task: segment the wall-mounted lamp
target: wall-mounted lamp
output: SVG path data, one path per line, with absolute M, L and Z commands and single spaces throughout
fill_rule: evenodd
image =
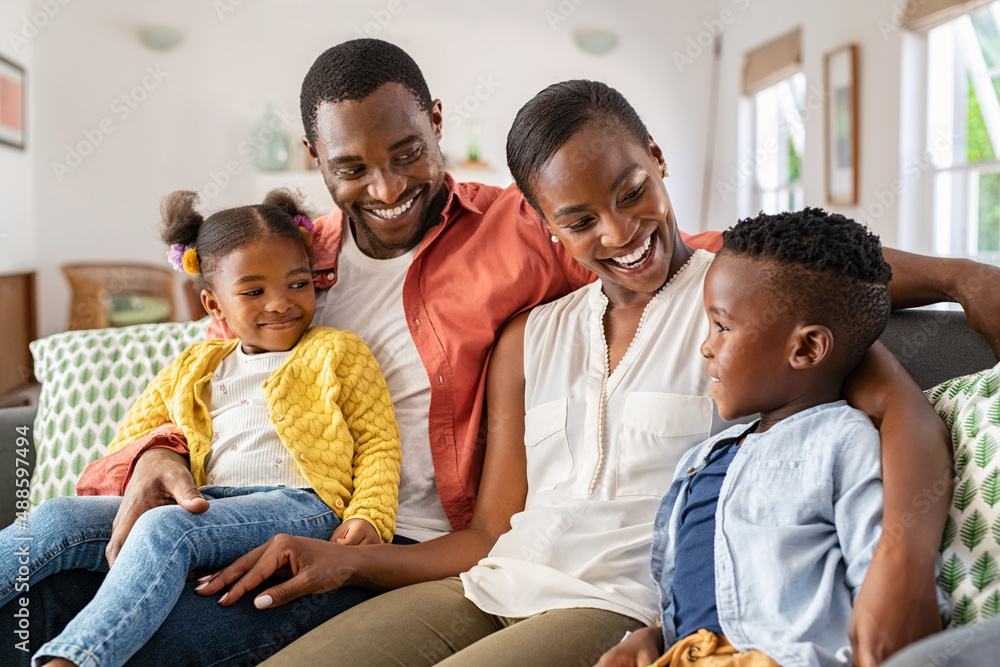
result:
M 176 47 L 183 39 L 185 35 L 184 31 L 180 28 L 168 26 L 157 25 L 155 26 L 142 26 L 137 29 L 139 40 L 146 46 L 151 49 L 158 51 L 168 51 Z
M 601 28 L 578 28 L 573 32 L 575 43 L 584 51 L 596 55 L 601 55 L 610 51 L 616 47 L 619 41 L 619 35 L 615 32 Z

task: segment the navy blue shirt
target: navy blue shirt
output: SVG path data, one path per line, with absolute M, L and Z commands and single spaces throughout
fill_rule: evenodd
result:
M 722 485 L 729 467 L 738 451 L 737 443 L 742 435 L 719 441 L 709 456 L 707 465 L 691 477 L 688 494 L 680 514 L 680 526 L 677 541 L 673 587 L 674 609 L 674 624 L 677 629 L 677 638 L 683 638 L 703 628 L 722 635 L 716 604 L 715 559 L 714 543 L 716 524 L 715 516 Z

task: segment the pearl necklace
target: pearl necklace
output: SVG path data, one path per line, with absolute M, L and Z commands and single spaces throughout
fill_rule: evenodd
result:
M 607 396 L 607 385 L 610 378 L 610 360 L 604 321 L 609 303 L 607 296 L 602 290 L 601 295 L 604 301 L 604 307 L 600 315 L 601 337 L 604 347 L 603 372 L 598 417 L 598 461 L 588 491 L 588 496 L 594 493 L 604 461 L 604 419 Z M 690 264 L 696 253 L 692 254 L 684 264 L 656 293 L 645 306 L 641 315 L 635 332 L 623 356 L 619 361 L 618 366 L 623 363 L 640 337 L 650 307 L 654 301 L 668 289 L 679 276 L 683 274 Z

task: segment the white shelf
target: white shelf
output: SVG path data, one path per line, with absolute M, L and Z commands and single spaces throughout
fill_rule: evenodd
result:
M 255 176 L 254 184 L 256 201 L 261 201 L 270 190 L 281 187 L 287 187 L 294 190 L 298 190 L 305 198 L 305 207 L 314 214 L 319 215 L 328 213 L 334 206 L 321 174 L 318 170 L 307 171 L 303 170 L 291 170 L 279 172 L 258 172 Z

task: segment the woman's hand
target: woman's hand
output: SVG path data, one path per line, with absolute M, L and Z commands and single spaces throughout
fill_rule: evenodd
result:
M 876 667 L 897 651 L 913 642 L 941 631 L 941 620 L 938 609 L 933 562 L 925 563 L 925 572 L 919 572 L 909 558 L 906 548 L 889 545 L 876 551 L 863 585 L 854 602 L 854 609 L 848 626 L 854 665 L 861 667 Z
M 192 513 L 200 513 L 209 509 L 209 504 L 196 487 L 185 457 L 170 450 L 157 448 L 142 454 L 135 466 L 131 479 L 125 491 L 122 502 L 113 522 L 112 535 L 106 548 L 106 556 L 109 566 L 113 564 L 134 524 L 144 512 L 159 506 L 169 504 L 177 504 Z
M 330 541 L 339 544 L 350 545 L 352 546 L 370 544 L 381 544 L 381 539 L 373 525 L 364 519 L 356 518 L 344 521 L 332 534 Z
M 654 663 L 663 652 L 663 639 L 661 629 L 657 627 L 646 627 L 630 634 L 627 638 L 605 653 L 594 667 L 646 667 Z
M 854 604 L 849 631 L 855 662 L 866 667 L 877 665 L 905 646 L 940 629 L 934 574 L 934 567 L 952 492 L 951 451 L 947 429 L 917 386 L 884 346 L 877 342 L 846 380 L 844 390 L 850 404 L 866 413 L 879 428 L 882 441 L 882 470 L 884 493 L 884 512 L 882 536 Z
M 363 549 L 316 539 L 280 534 L 237 560 L 219 572 L 203 578 L 195 591 L 204 596 L 213 595 L 229 585 L 229 590 L 219 599 L 219 604 L 226 606 L 234 604 L 248 591 L 252 590 L 272 576 L 287 576 L 287 580 L 266 590 L 255 598 L 254 604 L 259 610 L 279 606 L 306 594 L 327 592 L 347 583 L 354 570 L 355 556 Z

